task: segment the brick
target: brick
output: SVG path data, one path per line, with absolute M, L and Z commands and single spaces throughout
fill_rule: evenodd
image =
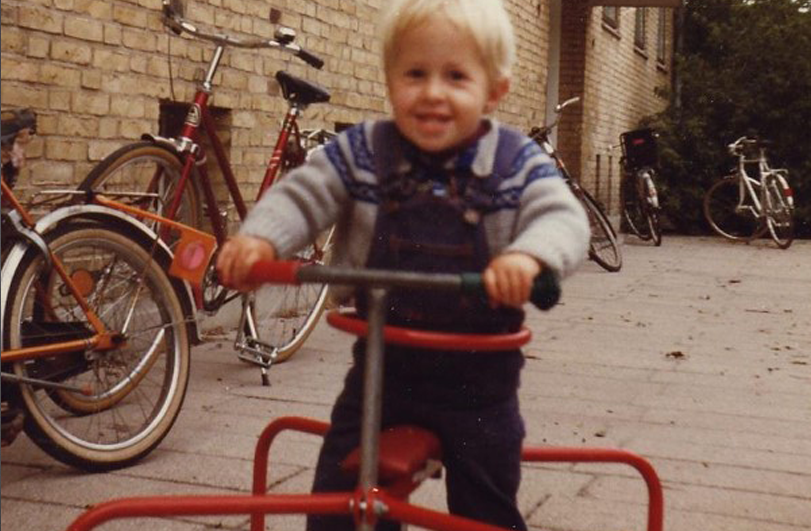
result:
M 113 20 L 122 24 L 139 28 L 144 28 L 147 23 L 147 13 L 144 9 L 139 9 L 127 6 L 115 5 L 113 8 Z
M 92 51 L 86 44 L 70 41 L 54 41 L 51 45 L 51 58 L 58 61 L 62 61 L 74 63 L 82 65 L 86 65 L 90 64 Z
M 70 111 L 71 107 L 71 92 L 69 91 L 55 89 L 50 91 L 49 90 L 48 98 L 49 106 L 52 110 L 65 111 Z
M 153 77 L 166 78 L 169 76 L 169 66 L 166 60 L 165 56 L 153 56 L 148 59 L 147 64 L 146 73 Z
M 94 138 L 98 135 L 99 127 L 98 128 L 99 120 L 92 118 L 87 118 L 63 113 L 58 115 L 58 130 L 60 135 L 68 137 L 73 137 Z
M 18 6 L 14 5 L 14 6 L 4 4 L 0 4 L 0 21 L 2 21 L 3 26 L 10 25 L 14 25 L 18 24 Z
M 27 55 L 31 58 L 38 58 L 43 59 L 49 57 L 50 43 L 47 39 L 34 35 L 29 35 L 28 42 L 28 48 Z
M 130 71 L 131 54 L 127 54 L 103 49 L 98 49 L 94 51 L 93 64 L 93 68 L 105 72 L 116 72 L 121 73 Z
M 101 81 L 101 73 L 97 71 L 93 70 L 86 70 L 82 72 L 81 86 L 84 88 L 100 90 L 102 88 Z
M 122 34 L 122 43 L 124 47 L 150 52 L 155 52 L 157 44 L 157 36 L 141 30 L 132 30 L 125 27 Z
M 105 24 L 104 29 L 104 41 L 106 44 L 117 45 L 121 45 L 123 41 L 123 35 L 122 30 L 119 26 L 111 24 Z
M 102 139 L 109 139 L 114 138 L 118 136 L 118 130 L 119 120 L 116 118 L 104 117 L 99 120 L 98 127 L 98 137 Z
M 96 115 L 105 115 L 109 112 L 110 106 L 110 95 L 85 91 L 78 91 L 72 94 L 71 105 L 71 109 L 75 112 Z
M 144 116 L 144 102 L 139 98 L 132 98 L 117 96 L 112 98 L 110 106 L 110 113 L 115 116 L 134 118 L 140 118 Z
M 53 138 L 46 139 L 46 156 L 52 160 L 62 160 L 75 161 L 86 159 L 87 147 L 86 142 L 68 140 Z
M 10 82 L 5 82 L 0 85 L 0 98 L 4 106 L 19 107 L 47 108 L 47 99 L 48 95 L 46 90 L 42 88 L 28 86 Z
M 29 82 L 38 82 L 40 77 L 39 68 L 39 64 L 25 61 L 19 61 L 6 56 L 0 59 L 0 68 L 4 74 L 4 78 L 13 80 Z
M 54 11 L 28 5 L 24 5 L 19 7 L 18 18 L 18 22 L 21 27 L 54 34 L 61 34 L 63 29 L 64 15 Z
M 89 41 L 102 42 L 104 34 L 104 25 L 101 21 L 95 20 L 90 20 L 68 17 L 64 23 L 64 27 L 65 35 Z
M 112 4 L 103 0 L 74 0 L 75 10 L 79 13 L 87 14 L 96 20 L 112 20 Z
M 0 47 L 3 52 L 22 53 L 25 51 L 26 45 L 24 34 L 18 29 L 4 26 L 2 31 L 0 34 Z
M 75 172 L 75 166 L 73 162 L 57 161 L 43 161 L 32 168 L 31 182 L 41 188 L 53 187 L 60 183 L 68 183 L 73 184 Z
M 126 138 L 138 138 L 143 134 L 149 130 L 148 124 L 141 120 L 125 119 L 120 122 L 120 135 Z
M 122 145 L 120 142 L 101 140 L 91 140 L 88 144 L 88 160 L 93 161 L 100 161 Z

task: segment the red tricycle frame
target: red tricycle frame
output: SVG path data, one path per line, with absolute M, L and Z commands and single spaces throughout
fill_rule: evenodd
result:
M 459 289 L 459 284 L 447 275 L 430 275 L 432 282 L 424 283 L 422 276 L 396 274 L 394 280 L 381 287 L 380 271 L 376 271 L 369 295 L 368 325 L 356 318 L 337 312 L 328 315 L 328 322 L 337 328 L 367 337 L 363 410 L 361 422 L 361 445 L 344 460 L 343 468 L 351 473 L 358 472 L 358 487 L 350 492 L 291 494 L 270 494 L 266 492 L 270 446 L 280 432 L 290 430 L 323 436 L 329 428 L 329 423 L 301 417 L 282 417 L 271 422 L 262 432 L 255 448 L 252 493 L 245 495 L 207 495 L 136 497 L 110 501 L 94 506 L 74 521 L 67 531 L 86 531 L 112 519 L 137 517 L 200 516 L 250 514 L 252 531 L 264 531 L 266 514 L 345 515 L 353 517 L 359 530 L 372 530 L 379 519 L 384 518 L 439 531 L 509 531 L 500 527 L 408 503 L 409 495 L 428 477 L 435 475 L 441 467 L 441 446 L 435 434 L 416 426 L 395 426 L 380 432 L 384 344 L 405 339 L 418 341 L 417 346 L 440 343 L 470 345 L 470 335 L 412 331 L 384 325 L 387 289 L 392 286 L 415 285 L 436 289 Z M 647 531 L 663 531 L 663 495 L 660 481 L 652 465 L 645 459 L 629 451 L 618 449 L 570 447 L 524 447 L 521 462 L 622 463 L 634 467 L 645 481 L 648 492 Z M 276 282 L 333 282 L 337 271 L 342 283 L 370 284 L 364 273 L 323 266 L 312 266 L 298 271 L 288 271 L 274 277 Z M 516 334 L 482 339 L 477 349 L 484 351 L 519 347 L 530 340 L 529 331 L 522 331 Z

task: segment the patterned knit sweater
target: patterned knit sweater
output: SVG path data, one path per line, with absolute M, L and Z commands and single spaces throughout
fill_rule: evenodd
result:
M 269 189 L 253 208 L 239 232 L 264 238 L 271 242 L 280 258 L 288 257 L 311 242 L 320 232 L 336 223 L 335 243 L 332 264 L 362 268 L 367 259 L 381 197 L 376 161 L 385 159 L 387 164 L 399 171 L 407 171 L 413 163 L 404 153 L 415 152 L 415 148 L 396 132 L 391 121 L 367 121 L 345 131 L 323 149 L 316 150 L 305 165 L 294 170 Z M 468 169 L 476 176 L 486 177 L 501 168 L 493 204 L 483 219 L 491 256 L 508 251 L 524 252 L 538 259 L 563 277 L 573 272 L 586 256 L 589 240 L 589 224 L 584 210 L 558 172 L 553 160 L 534 142 L 520 133 L 489 119 L 487 133 L 446 161 L 445 168 Z M 392 156 L 374 156 L 375 142 L 382 135 L 373 133 L 378 126 L 394 132 L 394 140 L 411 148 L 392 150 Z M 518 147 L 505 155 L 502 148 L 507 140 Z

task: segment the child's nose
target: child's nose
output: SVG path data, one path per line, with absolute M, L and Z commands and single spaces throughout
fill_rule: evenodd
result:
M 441 79 L 437 77 L 434 76 L 427 78 L 423 88 L 423 97 L 429 100 L 434 100 L 441 99 L 444 95 L 444 87 Z

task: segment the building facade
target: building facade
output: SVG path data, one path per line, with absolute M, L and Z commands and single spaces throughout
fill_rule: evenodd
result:
M 146 133 L 166 133 L 167 125 L 181 120 L 213 45 L 170 33 L 161 21 L 161 0 L 2 0 L 2 107 L 32 107 L 39 115 L 39 134 L 30 148 L 31 162 L 18 187 L 40 188 L 74 186 L 109 153 Z M 673 50 L 673 9 L 653 6 L 674 3 L 669 0 L 625 1 L 626 7 L 596 6 L 586 0 L 506 0 L 516 31 L 518 51 L 511 91 L 497 110 L 497 119 L 524 130 L 552 119 L 556 102 L 579 95 L 581 103 L 566 110 L 558 137 L 561 153 L 571 171 L 616 215 L 619 152 L 608 153 L 622 131 L 634 128 L 642 117 L 662 110 L 668 101 L 657 95 L 670 84 Z M 236 175 L 250 198 L 260 181 L 286 106 L 273 76 L 280 68 L 323 86 L 332 93 L 331 103 L 312 106 L 303 117 L 304 126 L 329 128 L 387 114 L 384 78 L 380 65 L 375 23 L 382 0 L 187 0 L 186 17 L 194 23 L 239 35 L 272 37 L 276 22 L 297 30 L 297 43 L 327 60 L 323 70 L 314 69 L 289 56 L 269 50 L 227 49 L 215 81 L 213 102 L 219 127 Z M 641 2 L 649 7 L 627 7 Z

